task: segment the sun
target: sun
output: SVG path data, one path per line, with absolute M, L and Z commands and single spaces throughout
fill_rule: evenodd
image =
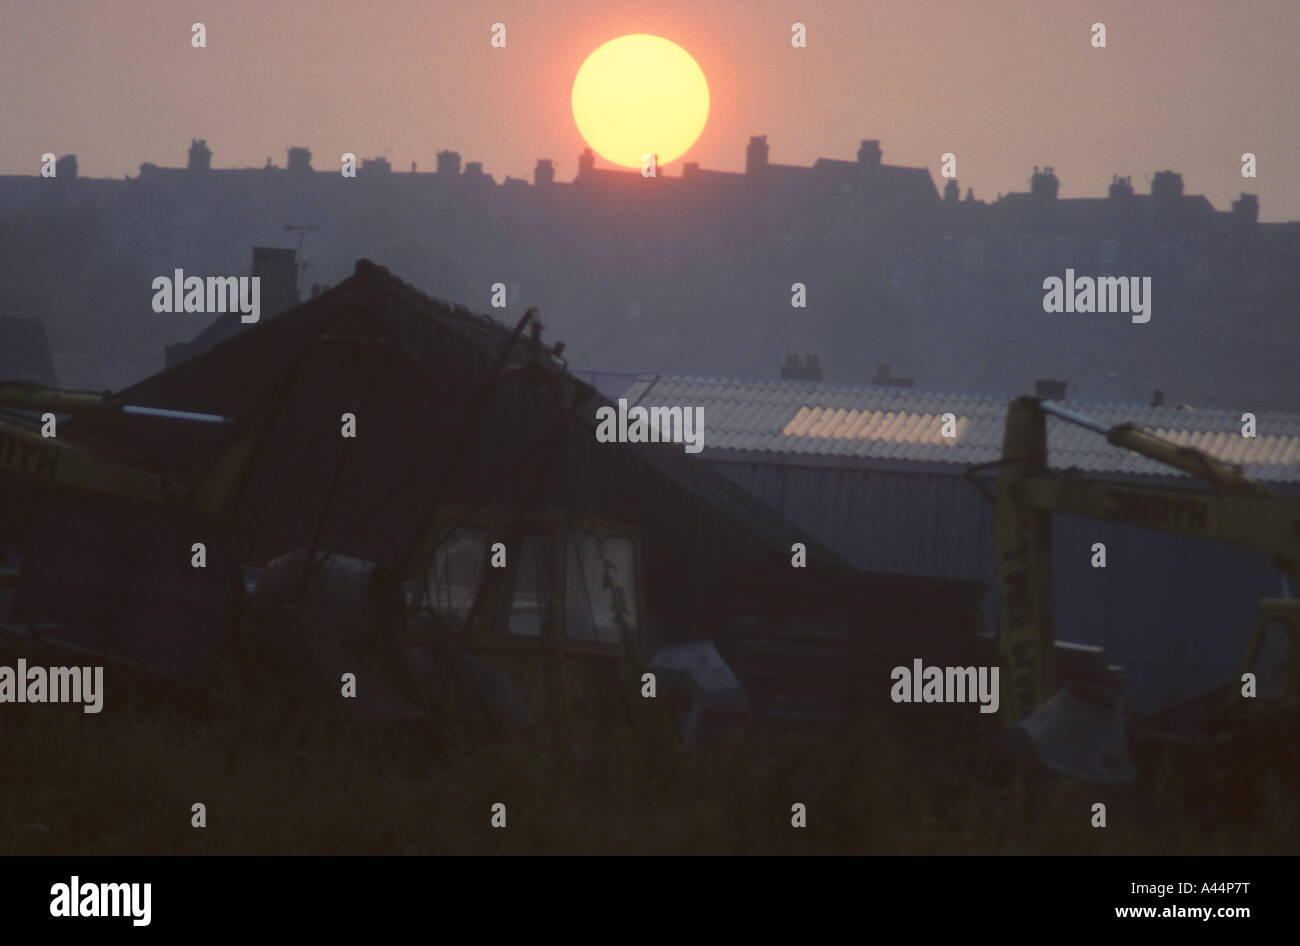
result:
M 628 34 L 609 41 L 592 52 L 577 71 L 572 90 L 572 109 L 579 132 L 594 151 L 612 163 L 629 167 L 641 167 L 647 154 L 657 154 L 659 167 L 680 157 L 696 142 L 705 125 L 709 109 L 709 88 L 702 69 L 684 49 L 670 41 L 650 34 Z

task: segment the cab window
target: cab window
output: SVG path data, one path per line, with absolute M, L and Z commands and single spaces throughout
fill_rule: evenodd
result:
M 602 561 L 600 542 L 593 533 L 576 531 L 568 533 L 565 578 L 565 632 L 568 639 L 616 645 L 623 640 L 616 614 L 616 594 L 621 592 L 623 605 L 623 619 L 630 627 L 636 622 L 637 596 L 634 545 L 630 539 L 618 536 L 606 536 Z
M 486 564 L 487 530 L 480 527 L 462 527 L 454 530 L 442 541 L 436 550 L 428 578 L 427 595 L 428 605 L 443 618 L 447 625 L 456 632 L 460 630 L 482 582 Z
M 542 534 L 526 534 L 521 540 L 516 559 L 516 574 L 507 631 L 511 636 L 530 637 L 540 637 L 544 629 L 550 604 L 551 571 L 550 566 L 550 537 Z

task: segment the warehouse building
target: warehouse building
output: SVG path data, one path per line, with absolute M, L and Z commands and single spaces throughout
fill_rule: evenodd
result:
M 967 475 L 971 467 L 996 461 L 1001 455 L 1007 399 L 916 390 L 895 380 L 871 386 L 844 386 L 797 380 L 759 381 L 643 375 L 623 395 L 629 404 L 702 407 L 705 425 L 703 459 L 865 571 L 995 583 L 991 504 Z M 1129 705 L 1139 713 L 1155 712 L 1231 680 L 1247 650 L 1259 598 L 1289 595 L 1280 572 L 1255 551 L 1126 525 L 1053 515 L 1053 613 L 1057 640 L 1099 646 L 1124 669 Z M 1300 490 L 1300 415 L 1259 413 L 1254 438 L 1242 437 L 1242 411 L 1197 410 L 1184 407 L 1070 401 L 1067 407 L 1110 426 L 1128 421 L 1242 466 L 1247 475 L 1282 493 Z M 1113 445 L 1094 432 L 1049 417 L 1049 464 L 1056 469 L 1074 468 L 1091 477 L 1195 486 L 1191 477 Z M 997 627 L 997 593 L 991 589 L 985 603 L 986 627 Z M 1106 568 L 1092 567 L 1093 545 L 1106 546 Z M 956 437 L 943 437 L 941 417 L 952 413 Z M 1047 383 L 1039 393 L 1063 398 L 1066 385 Z M 990 487 L 997 472 L 986 468 L 975 477 Z

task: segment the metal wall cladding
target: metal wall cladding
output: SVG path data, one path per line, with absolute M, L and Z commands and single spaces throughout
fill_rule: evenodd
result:
M 973 666 L 994 664 L 992 639 L 981 635 L 983 586 L 977 583 L 898 575 L 864 574 L 841 568 L 793 568 L 788 564 L 729 568 L 722 584 L 728 607 L 720 649 L 741 681 L 762 729 L 839 731 L 865 716 L 888 718 L 912 739 L 932 744 L 960 739 L 987 725 L 992 714 L 980 714 L 974 705 L 894 703 L 890 695 L 893 669 L 920 659 L 927 665 Z
M 1056 637 L 1106 646 L 1113 660 L 1124 665 L 1128 701 L 1137 712 L 1153 712 L 1237 680 L 1252 634 L 1259 598 L 1281 594 L 1281 574 L 1262 556 L 1252 550 L 1137 528 L 1062 515 L 1054 517 L 1053 554 Z M 1091 567 L 1092 545 L 1098 541 L 1106 544 L 1107 568 Z
M 1153 712 L 1235 679 L 1249 644 L 1258 598 L 1280 595 L 1280 574 L 1265 558 L 1250 550 L 1123 525 L 1059 515 L 1052 518 L 1055 638 L 1105 647 L 1110 660 L 1123 666 L 1129 707 L 1140 713 Z M 987 582 L 984 612 L 987 628 L 996 629 L 998 609 L 990 503 L 961 475 L 717 461 L 715 466 L 863 570 Z M 1107 568 L 1092 568 L 1093 543 L 1106 545 Z
M 992 565 L 992 509 L 975 488 L 961 476 L 777 464 L 718 462 L 715 467 L 833 548 L 854 565 L 867 571 L 954 578 L 992 583 L 995 577 Z

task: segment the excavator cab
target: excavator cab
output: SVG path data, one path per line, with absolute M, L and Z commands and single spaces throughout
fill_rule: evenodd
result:
M 625 710 L 628 699 L 638 697 L 640 673 L 645 656 L 641 639 L 641 562 L 639 534 L 629 526 L 561 512 L 538 513 L 514 522 L 507 511 L 463 512 L 449 510 L 438 519 L 436 544 L 424 581 L 416 583 L 415 611 L 432 613 L 439 628 L 462 650 L 506 671 L 522 699 L 555 734 L 566 732 L 575 745 L 589 744 L 594 727 Z
M 1300 598 L 1266 598 L 1260 600 L 1252 639 L 1242 670 L 1243 675 L 1249 672 L 1255 675 L 1258 697 L 1262 699 L 1281 699 L 1290 703 L 1300 702 Z M 1242 695 L 1242 688 L 1233 687 L 1234 701 Z
M 289 550 L 261 567 L 176 567 L 200 551 L 212 563 L 238 563 L 246 487 L 306 358 L 306 352 L 247 420 L 127 403 L 117 396 L 0 381 L 0 407 L 27 412 L 139 414 L 232 427 L 225 449 L 201 471 L 161 470 L 75 437 L 45 438 L 27 420 L 0 418 L 0 474 L 51 498 L 40 513 L 24 531 L 21 575 L 6 567 L 8 535 L 0 538 L 0 628 L 17 611 L 28 637 L 38 625 L 44 637 L 90 648 L 171 680 L 216 688 L 241 677 L 255 691 L 264 683 L 310 704 L 339 707 L 340 674 L 365 672 L 353 702 L 358 718 L 407 718 L 442 708 L 454 715 L 487 718 L 496 729 L 517 730 L 532 710 L 557 744 L 582 746 L 615 718 L 639 714 L 645 661 L 640 537 L 634 528 L 575 511 L 439 510 L 433 529 L 422 528 L 411 553 L 392 569 L 316 547 Z M 655 667 L 657 704 L 682 719 L 683 743 L 748 717 L 742 689 L 708 639 L 674 643 Z M 272 673 L 222 671 L 232 652 L 262 656 Z

